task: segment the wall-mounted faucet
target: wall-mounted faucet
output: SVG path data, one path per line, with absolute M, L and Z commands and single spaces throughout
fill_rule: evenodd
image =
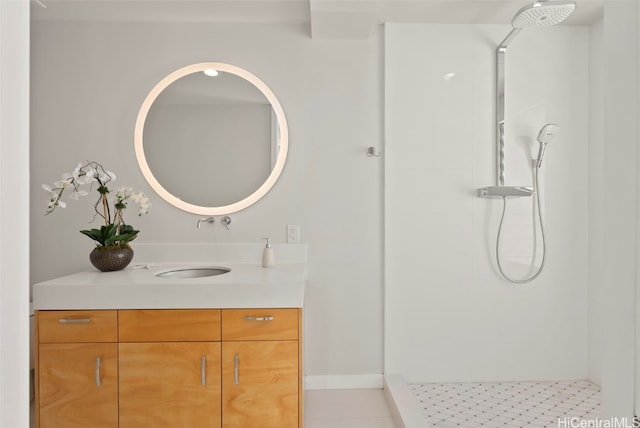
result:
M 213 217 L 210 217 L 206 218 L 202 218 L 197 221 L 197 228 L 199 229 L 201 225 L 201 223 L 205 223 L 214 224 L 215 222 L 215 218 Z M 221 219 L 221 223 L 228 229 L 226 230 L 230 230 L 230 225 L 232 222 L 231 218 L 229 216 L 225 216 Z
M 202 218 L 197 221 L 197 228 L 199 229 L 202 222 L 206 222 L 207 223 L 212 224 L 215 222 L 215 218 L 214 217 L 211 217 L 207 218 Z

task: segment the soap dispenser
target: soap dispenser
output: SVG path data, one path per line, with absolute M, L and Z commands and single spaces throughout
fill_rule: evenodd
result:
M 269 268 L 274 267 L 275 262 L 273 249 L 271 243 L 271 241 L 269 237 L 265 238 L 267 242 L 266 245 L 263 251 L 262 262 L 262 267 L 265 268 Z

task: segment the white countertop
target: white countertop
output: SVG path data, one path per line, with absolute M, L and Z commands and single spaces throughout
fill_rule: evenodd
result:
M 149 268 L 138 268 L 140 263 L 133 263 L 122 271 L 112 272 L 86 271 L 34 284 L 34 310 L 111 309 L 234 308 L 299 308 L 303 306 L 306 265 L 302 263 L 281 263 L 272 268 L 263 268 L 257 263 L 174 263 L 149 264 Z M 158 277 L 154 274 L 177 268 L 213 266 L 229 267 L 232 272 L 210 277 L 182 279 Z

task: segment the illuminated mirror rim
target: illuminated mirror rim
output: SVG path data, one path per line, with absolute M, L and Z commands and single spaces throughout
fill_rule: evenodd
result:
M 161 80 L 148 94 L 141 107 L 136 121 L 134 137 L 135 152 L 139 166 L 145 178 L 154 191 L 167 202 L 180 209 L 191 213 L 210 216 L 230 214 L 244 209 L 254 204 L 268 193 L 279 177 L 284 167 L 288 150 L 288 128 L 284 112 L 276 96 L 264 82 L 251 73 L 239 67 L 224 63 L 209 62 L 193 64 L 179 69 L 171 73 Z M 187 75 L 203 71 L 211 68 L 244 78 L 260 90 L 270 103 L 276 117 L 279 128 L 279 148 L 277 158 L 270 174 L 262 185 L 254 192 L 245 198 L 234 203 L 223 206 L 213 207 L 195 205 L 182 200 L 171 193 L 160 184 L 152 172 L 145 157 L 143 143 L 144 125 L 151 106 L 164 89 L 177 80 Z

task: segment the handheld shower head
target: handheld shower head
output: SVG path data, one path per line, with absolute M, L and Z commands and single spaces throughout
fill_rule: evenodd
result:
M 536 140 L 540 143 L 538 154 L 537 162 L 536 164 L 537 168 L 541 168 L 542 161 L 547 144 L 552 140 L 553 140 L 558 131 L 558 125 L 554 124 L 547 124 L 542 127 Z
M 576 8 L 576 3 L 573 1 L 536 1 L 534 4 L 523 7 L 512 19 L 512 26 L 515 28 L 525 28 L 549 26 L 558 24 L 566 19 Z
M 537 138 L 538 142 L 545 145 L 553 139 L 557 133 L 559 128 L 557 124 L 545 124 L 541 129 Z

